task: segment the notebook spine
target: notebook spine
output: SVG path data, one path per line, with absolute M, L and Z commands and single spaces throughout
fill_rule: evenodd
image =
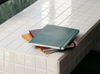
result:
M 74 30 L 74 31 L 65 41 L 60 47 L 60 49 L 61 51 L 63 47 L 64 48 L 66 45 L 67 47 L 67 44 L 71 43 L 70 42 L 74 37 L 77 33 L 78 30 Z M 69 42 L 70 43 L 68 43 L 68 42 Z

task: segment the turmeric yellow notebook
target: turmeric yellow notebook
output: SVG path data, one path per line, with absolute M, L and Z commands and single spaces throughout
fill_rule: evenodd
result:
M 21 35 L 24 39 L 28 41 L 28 42 L 33 39 L 32 35 L 29 33 Z M 42 51 L 44 50 L 40 48 L 42 47 L 34 46 L 37 48 L 41 51 L 45 53 L 46 54 L 52 53 L 56 51 L 58 50 L 54 50 Z
M 29 41 L 33 39 L 33 38 L 30 33 L 26 33 L 28 34 L 23 34 L 22 37 L 29 42 Z

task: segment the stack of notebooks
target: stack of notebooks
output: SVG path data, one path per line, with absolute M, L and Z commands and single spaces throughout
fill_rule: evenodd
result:
M 23 38 L 28 41 L 30 45 L 34 46 L 41 51 L 46 54 L 49 54 L 60 50 L 64 50 L 66 48 L 72 48 L 78 45 L 77 41 L 73 39 L 75 38 L 75 37 L 79 32 L 79 30 L 77 29 L 70 28 L 57 26 L 53 25 L 47 25 L 42 29 L 30 30 L 29 33 L 25 34 L 22 35 Z

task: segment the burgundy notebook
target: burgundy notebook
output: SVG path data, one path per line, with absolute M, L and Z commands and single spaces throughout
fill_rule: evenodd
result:
M 30 30 L 29 32 L 33 37 L 42 29 L 36 29 L 38 30 Z

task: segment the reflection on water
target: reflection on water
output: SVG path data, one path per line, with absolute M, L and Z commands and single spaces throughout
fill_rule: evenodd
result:
M 0 24 L 1 24 L 16 14 L 22 10 L 36 1 L 38 0 L 9 0 L 1 5 L 0 6 Z

